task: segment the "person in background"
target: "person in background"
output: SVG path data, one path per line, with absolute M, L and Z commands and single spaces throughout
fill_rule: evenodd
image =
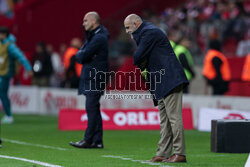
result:
M 17 64 L 16 66 L 17 61 L 23 65 L 29 76 L 33 75 L 30 63 L 28 61 L 24 55 L 21 51 L 16 45 L 15 43 L 16 41 L 15 37 L 11 34 L 10 33 L 8 28 L 4 27 L 0 27 L 0 98 L 3 105 L 3 107 L 5 114 L 1 121 L 2 123 L 6 124 L 10 124 L 14 122 L 14 120 L 11 111 L 11 107 L 10 100 L 8 96 L 9 85 L 10 83 L 11 78 L 15 75 L 15 71 L 17 70 Z
M 188 38 L 187 37 L 183 37 L 183 39 L 182 37 L 176 46 L 175 44 L 174 51 L 175 53 L 182 66 L 184 69 L 184 71 L 188 80 L 190 81 L 195 77 L 195 73 L 193 69 L 194 64 L 192 56 L 189 50 L 187 49 L 189 48 L 191 44 Z M 183 93 L 188 93 L 189 91 L 188 86 L 187 86 L 183 89 Z M 171 45 L 174 45 L 172 42 Z
M 155 96 L 154 102 L 158 103 L 160 119 L 160 125 L 161 129 L 160 134 L 160 139 L 158 145 L 158 149 L 155 156 L 149 162 L 165 162 L 169 163 L 186 162 L 186 154 L 183 123 L 182 118 L 182 96 L 183 87 L 189 83 L 185 75 L 184 71 L 175 54 L 166 35 L 158 28 L 149 22 L 143 22 L 139 16 L 135 14 L 129 14 L 124 21 L 124 26 L 126 31 L 136 42 L 137 48 L 133 56 L 133 64 L 139 67 L 143 72 L 146 68 L 148 72 L 148 81 L 152 85 L 150 89 L 151 93 Z M 174 154 L 172 154 L 172 149 L 174 150 Z M 159 84 L 155 82 L 160 81 Z
M 78 38 L 73 38 L 71 41 L 70 47 L 66 49 L 65 53 L 63 57 L 63 63 L 65 71 L 66 81 L 65 79 L 64 87 L 77 88 L 79 87 L 79 82 L 81 74 L 82 66 L 82 65 L 77 62 L 75 56 L 77 52 L 80 48 L 82 44 L 82 41 Z
M 68 46 L 64 43 L 61 43 L 59 47 L 59 54 L 62 59 L 63 62 L 64 60 L 64 55 L 66 51 L 67 47 Z M 64 64 L 63 63 L 63 65 L 64 65 Z
M 13 0 L 0 0 L 0 15 L 2 15 L 2 14 L 6 16 L 8 18 L 13 18 L 14 14 L 14 7 Z
M 177 31 L 172 30 L 171 33 L 168 33 L 167 36 L 173 49 L 174 50 L 176 46 L 178 41 L 180 40 L 182 35 L 179 35 L 181 34 Z
M 230 67 L 227 59 L 220 50 L 221 50 L 221 43 L 217 40 L 211 40 L 209 43 L 209 49 L 205 56 L 203 69 L 202 73 L 206 80 L 208 85 L 212 86 L 213 91 L 213 95 L 224 95 L 229 89 L 229 83 L 231 78 Z
M 36 51 L 33 57 L 33 68 L 34 74 L 33 81 L 33 85 L 35 85 L 43 87 L 48 87 L 50 84 L 50 76 L 52 75 L 53 71 L 53 69 L 50 55 L 47 51 L 46 46 L 44 42 L 39 42 L 36 46 Z
M 55 53 L 53 46 L 50 44 L 49 44 L 45 47 L 47 48 L 47 52 L 51 55 L 51 59 L 53 70 L 53 72 L 50 79 L 50 86 L 55 87 L 60 87 L 63 80 L 64 70 L 62 60 L 60 56 L 56 51 Z
M 100 109 L 100 99 L 103 93 L 106 86 L 107 78 L 102 76 L 103 72 L 109 72 L 108 53 L 108 44 L 109 34 L 106 28 L 100 24 L 100 18 L 97 12 L 88 12 L 84 17 L 83 21 L 83 25 L 86 31 L 86 39 L 83 45 L 77 53 L 76 56 L 76 60 L 81 64 L 83 64 L 81 75 L 80 83 L 78 91 L 78 94 L 82 94 L 86 96 L 86 104 L 85 106 L 87 114 L 88 120 L 87 128 L 85 132 L 84 139 L 78 142 L 70 142 L 70 146 L 71 145 L 78 148 L 94 148 L 103 149 L 103 136 L 102 119 Z
M 249 52 L 250 54 L 250 30 L 249 28 L 248 32 L 241 41 L 239 41 L 236 52 L 236 55 L 240 57 L 246 56 Z
M 248 53 L 247 57 L 246 57 L 242 72 L 242 78 L 241 76 L 242 80 L 243 81 L 249 82 L 250 80 L 250 53 Z

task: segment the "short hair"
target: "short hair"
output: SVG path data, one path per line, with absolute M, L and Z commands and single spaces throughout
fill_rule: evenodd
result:
M 221 49 L 221 42 L 218 40 L 211 40 L 209 43 L 209 48 L 212 49 L 220 51 Z
M 131 14 L 127 16 L 126 19 L 127 19 L 131 22 L 138 21 L 138 22 L 142 22 L 142 21 L 141 17 L 135 14 Z
M 100 24 L 100 17 L 98 13 L 94 11 L 89 12 L 86 14 L 89 14 L 95 18 L 98 24 Z
M 0 33 L 5 34 L 8 36 L 9 36 L 10 32 L 8 28 L 3 26 L 0 26 Z

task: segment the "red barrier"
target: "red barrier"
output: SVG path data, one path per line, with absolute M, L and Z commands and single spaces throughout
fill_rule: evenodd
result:
M 235 57 L 237 58 L 228 58 L 229 63 L 231 71 L 231 75 L 232 77 L 230 83 L 229 91 L 226 94 L 226 95 L 231 96 L 250 96 L 250 83 L 248 82 L 243 82 L 241 79 L 242 71 L 245 60 L 245 57 L 239 57 L 241 58 Z
M 160 130 L 159 121 L 159 115 L 157 109 L 114 109 L 112 110 L 104 109 L 101 110 L 103 121 L 103 129 L 106 130 Z M 87 115 L 85 110 L 73 109 L 61 109 L 59 114 L 59 118 L 58 125 L 59 130 L 85 130 L 87 126 Z M 189 130 L 194 129 L 193 125 L 192 112 L 190 108 L 183 108 L 183 117 L 184 129 Z

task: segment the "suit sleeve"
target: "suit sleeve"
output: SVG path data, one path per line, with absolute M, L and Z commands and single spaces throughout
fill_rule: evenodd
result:
M 95 54 L 105 41 L 106 40 L 105 37 L 104 37 L 100 35 L 95 35 L 97 36 L 94 36 L 92 40 L 88 43 L 85 43 L 79 51 L 77 52 L 76 57 L 77 62 L 81 64 L 85 64 L 84 63 L 89 61 Z
M 13 43 L 11 43 L 10 45 L 9 43 L 8 51 L 12 57 L 13 57 L 19 61 L 17 62 L 20 62 L 24 67 L 26 71 L 31 71 L 31 66 L 29 62 L 24 55 L 20 49 Z
M 188 63 L 187 58 L 186 60 L 186 55 L 183 53 L 181 53 L 179 57 L 180 62 L 183 67 L 184 68 L 188 70 L 192 75 L 192 77 L 195 77 L 195 74 L 193 70 L 189 64 Z
M 148 30 L 144 32 L 141 37 L 140 40 L 139 44 L 134 54 L 133 59 L 133 64 L 136 65 L 140 65 L 146 58 L 150 56 L 152 50 L 155 45 L 157 40 L 156 35 L 153 30 Z

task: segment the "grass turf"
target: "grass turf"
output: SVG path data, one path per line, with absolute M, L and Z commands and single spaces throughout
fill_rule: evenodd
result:
M 1 136 L 3 139 L 3 146 L 0 150 L 0 155 L 4 155 L 34 160 L 67 167 L 76 167 L 80 166 L 89 167 L 137 167 L 152 166 L 152 164 L 144 163 L 144 160 L 151 159 L 155 154 L 159 137 L 159 131 L 104 131 L 104 149 L 100 150 L 94 149 L 79 149 L 69 146 L 69 141 L 77 141 L 83 138 L 83 131 L 59 131 L 57 127 L 57 117 L 49 116 L 21 115 L 14 115 L 15 123 L 11 125 L 2 125 Z M 188 163 L 182 164 L 176 164 L 156 163 L 155 166 L 173 166 L 194 167 L 198 166 L 203 167 L 240 167 L 244 166 L 249 154 L 210 153 L 210 133 L 194 131 L 185 131 Z M 34 167 L 39 165 L 21 161 L 9 159 L 0 158 L 0 166 L 3 167 Z M 37 144 L 55 147 L 65 148 L 67 150 L 60 150 L 49 148 L 45 148 L 35 145 L 28 145 L 12 143 L 8 140 L 13 140 L 33 144 Z M 131 159 L 126 159 L 106 157 L 105 156 L 118 156 Z M 141 161 L 131 161 L 134 160 L 143 160 Z

